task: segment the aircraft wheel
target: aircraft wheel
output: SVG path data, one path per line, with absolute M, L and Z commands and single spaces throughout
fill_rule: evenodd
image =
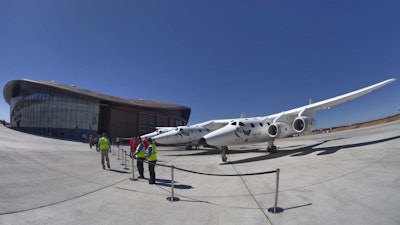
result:
M 267 150 L 268 152 L 273 153 L 271 154 L 277 153 L 277 148 L 274 144 L 272 147 L 268 147 Z
M 223 155 L 225 156 L 222 156 L 222 161 L 225 162 L 227 161 L 227 156 Z
M 276 146 L 272 146 L 271 153 L 273 154 L 277 153 L 277 147 Z

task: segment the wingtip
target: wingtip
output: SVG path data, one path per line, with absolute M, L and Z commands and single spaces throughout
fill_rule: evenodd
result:
M 392 79 L 388 79 L 387 82 L 390 83 L 395 81 L 397 79 L 395 78 L 390 78 Z
M 397 79 L 395 78 L 390 78 L 392 79 L 388 79 L 383 81 L 377 84 L 385 85 L 393 82 Z

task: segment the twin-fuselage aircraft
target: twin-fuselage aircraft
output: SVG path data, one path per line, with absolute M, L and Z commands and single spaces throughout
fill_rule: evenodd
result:
M 267 150 L 272 153 L 276 153 L 277 149 L 273 143 L 276 139 L 288 137 L 294 134 L 304 133 L 313 131 L 316 127 L 316 122 L 314 118 L 315 112 L 322 109 L 328 109 L 331 107 L 359 97 L 395 81 L 396 79 L 392 78 L 370 86 L 351 92 L 335 97 L 279 113 L 271 115 L 259 117 L 230 119 L 217 120 L 213 120 L 189 126 L 180 126 L 172 128 L 171 127 L 165 128 L 160 127 L 154 132 L 141 136 L 143 138 L 150 136 L 156 143 L 163 144 L 187 144 L 187 150 L 194 143 L 199 145 L 220 147 L 223 162 L 227 161 L 226 152 L 229 146 L 242 145 L 250 143 L 255 143 L 268 142 Z

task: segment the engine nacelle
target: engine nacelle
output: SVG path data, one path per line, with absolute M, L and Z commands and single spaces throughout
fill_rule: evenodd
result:
M 274 123 L 269 126 L 268 129 L 268 135 L 273 138 L 280 138 L 287 137 L 293 133 L 292 126 L 291 128 L 290 124 L 279 122 L 278 123 Z
M 310 132 L 314 130 L 316 127 L 316 123 L 315 119 L 309 117 L 303 116 L 299 117 L 297 117 L 293 122 L 293 130 L 298 133 Z

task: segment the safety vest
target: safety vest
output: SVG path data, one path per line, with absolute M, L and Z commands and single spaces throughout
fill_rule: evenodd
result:
M 100 138 L 100 142 L 99 146 L 100 150 L 108 150 L 109 148 L 108 139 L 106 137 L 102 137 Z
M 156 161 L 157 159 L 157 148 L 155 144 L 150 144 L 148 148 L 147 149 L 147 154 L 149 153 L 149 149 L 151 146 L 152 150 L 151 155 L 147 157 L 147 160 L 150 161 Z
M 136 153 L 136 157 L 139 158 L 144 158 L 145 156 L 145 147 L 143 143 L 140 143 L 137 147 L 135 153 Z
M 120 138 L 118 136 L 116 139 L 116 142 L 120 142 Z

